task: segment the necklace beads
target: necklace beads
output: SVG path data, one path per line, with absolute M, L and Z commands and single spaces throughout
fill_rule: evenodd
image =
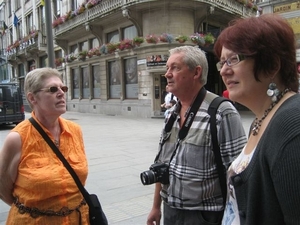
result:
M 256 117 L 252 127 L 252 132 L 253 136 L 256 136 L 257 135 L 262 124 L 262 123 L 266 117 L 267 117 L 269 113 L 280 100 L 290 89 L 285 89 L 284 91 L 277 96 L 277 100 L 274 102 L 272 102 L 269 108 L 265 110 L 264 114 L 261 119 L 259 119 Z

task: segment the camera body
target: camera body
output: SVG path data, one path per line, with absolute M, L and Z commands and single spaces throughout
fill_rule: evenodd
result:
M 143 184 L 144 185 L 148 185 L 159 182 L 163 184 L 169 184 L 169 165 L 165 163 L 156 162 L 150 166 L 149 170 L 141 173 L 140 175 L 141 181 Z

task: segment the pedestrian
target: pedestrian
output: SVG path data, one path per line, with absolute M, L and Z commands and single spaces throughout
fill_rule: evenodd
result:
M 162 132 L 160 145 L 162 146 L 156 158 L 156 163 L 163 163 L 168 166 L 169 173 L 166 177 L 168 182 L 163 177 L 162 182 L 155 183 L 155 189 L 153 206 L 147 218 L 147 225 L 160 224 L 161 214 L 161 203 L 163 200 L 163 221 L 164 225 L 220 224 L 223 214 L 223 201 L 222 194 L 212 147 L 212 142 L 210 134 L 208 107 L 211 102 L 217 95 L 205 90 L 204 86 L 207 82 L 208 68 L 208 63 L 205 54 L 201 49 L 190 46 L 182 46 L 170 50 L 170 56 L 166 64 L 167 70 L 165 76 L 167 80 L 169 91 L 178 97 L 179 101 L 174 108 L 171 109 L 169 118 L 166 122 L 167 125 L 172 118 L 174 122 L 169 133 Z M 241 151 L 246 141 L 246 138 L 239 114 L 231 103 L 227 101 L 219 105 L 217 116 L 218 136 L 223 163 L 226 169 L 233 160 Z M 186 137 L 181 140 L 181 131 L 186 130 L 185 127 L 191 125 L 189 129 L 186 133 Z
M 56 155 L 32 124 L 27 119 L 20 123 L 7 135 L 0 153 L 0 198 L 11 207 L 5 224 L 14 225 L 24 224 L 28 225 L 39 224 L 48 225 L 57 224 L 64 225 L 89 224 L 89 218 L 88 207 L 72 177 Z M 39 123 L 42 128 L 53 141 L 75 171 L 82 183 L 86 181 L 88 172 L 87 161 L 85 153 L 81 128 L 73 122 L 62 118 L 60 115 L 66 112 L 66 103 L 65 94 L 68 90 L 68 87 L 64 85 L 60 74 L 56 69 L 46 68 L 39 68 L 28 73 L 25 78 L 24 89 L 27 100 L 32 109 L 31 116 Z
M 170 107 L 166 110 L 164 114 L 165 118 L 167 118 L 169 114 L 170 110 L 177 102 L 176 100 L 172 99 L 171 101 L 170 99 L 169 105 Z
M 229 91 L 227 89 L 223 91 L 222 96 L 225 98 L 229 99 Z
M 166 92 L 164 100 L 164 102 L 161 106 L 162 108 L 166 110 L 170 109 L 170 108 L 174 105 L 169 102 L 172 100 L 173 100 L 177 102 L 177 100 L 178 100 L 176 96 L 174 96 L 174 94 L 168 91 L 168 86 L 166 86 Z
M 223 220 L 224 225 L 236 224 L 247 225 L 270 225 L 299 224 L 300 218 L 300 179 L 300 169 L 299 165 L 300 159 L 300 97 L 297 93 L 299 84 L 296 68 L 296 51 L 294 34 L 292 29 L 285 19 L 276 14 L 266 14 L 258 17 L 236 20 L 220 34 L 214 47 L 217 57 L 221 59 L 216 65 L 230 94 L 231 99 L 245 106 L 253 112 L 256 117 L 250 129 L 248 141 L 242 152 L 232 164 L 228 171 L 228 200 Z

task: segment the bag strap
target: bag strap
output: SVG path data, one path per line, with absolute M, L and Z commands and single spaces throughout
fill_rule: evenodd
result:
M 68 171 L 70 173 L 83 196 L 90 209 L 90 210 L 94 210 L 93 204 L 92 203 L 89 197 L 89 193 L 88 192 L 84 187 L 79 179 L 77 175 L 73 169 L 65 158 L 57 147 L 38 123 L 36 121 L 32 116 L 29 120 L 32 124 L 37 130 L 48 144 L 57 156 L 61 161 L 65 167 Z
M 216 116 L 217 110 L 220 104 L 225 101 L 231 101 L 227 99 L 222 97 L 216 97 L 211 103 L 208 110 L 208 114 L 210 115 L 210 127 L 212 139 L 213 149 L 214 154 L 217 167 L 218 174 L 223 198 L 223 203 L 225 206 L 226 202 L 227 194 L 226 173 L 226 169 L 223 164 L 222 162 L 222 158 L 220 152 L 220 148 L 217 137 Z
M 185 119 L 183 124 L 178 133 L 178 138 L 176 143 L 175 148 L 172 154 L 169 163 L 172 159 L 176 153 L 176 151 L 180 143 L 186 136 L 191 126 L 195 116 L 196 116 L 197 112 L 205 97 L 207 92 L 205 88 L 203 86 L 198 93 L 191 106 Z M 173 111 L 165 125 L 164 132 L 168 133 L 170 132 L 177 117 L 178 112 L 176 111 L 180 111 L 181 105 L 180 101 L 176 104 L 180 107 Z M 155 162 L 158 160 L 160 155 L 162 151 L 162 147 L 167 139 L 161 139 L 160 142 L 160 149 L 154 161 Z

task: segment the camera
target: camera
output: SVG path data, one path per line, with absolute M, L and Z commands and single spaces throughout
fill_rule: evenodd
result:
M 155 163 L 150 166 L 149 170 L 144 172 L 140 174 L 141 182 L 145 185 L 153 184 L 154 183 L 159 182 L 163 184 L 169 184 L 169 165 L 165 163 Z

